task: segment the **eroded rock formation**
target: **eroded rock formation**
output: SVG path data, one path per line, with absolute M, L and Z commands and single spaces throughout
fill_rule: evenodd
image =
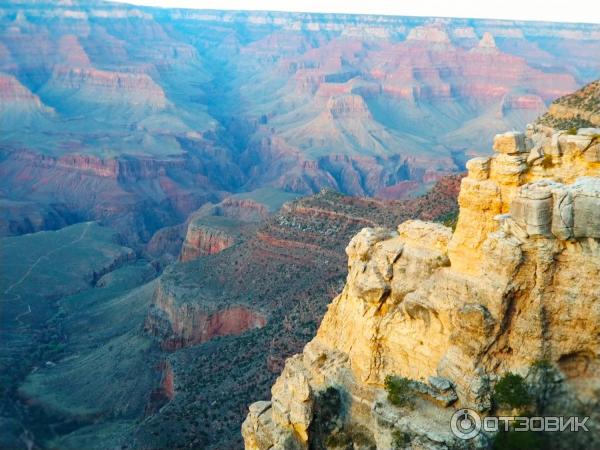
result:
M 199 224 L 196 226 L 192 222 L 187 231 L 186 238 L 183 244 L 180 257 L 180 261 L 188 261 L 197 257 L 217 253 L 231 246 L 235 242 L 235 238 L 221 229 L 209 226 Z
M 597 415 L 600 360 L 600 169 L 598 129 L 580 129 L 575 135 L 540 126 L 530 126 L 526 133 L 510 132 L 495 137 L 493 157 L 471 159 L 459 194 L 460 213 L 455 233 L 439 224 L 416 221 L 403 222 L 397 229 L 365 228 L 347 246 L 349 275 L 343 292 L 332 301 L 315 338 L 305 348 L 303 353 L 290 358 L 272 390 L 272 401 L 254 403 L 242 428 L 246 449 L 284 449 L 333 448 L 327 437 L 345 430 L 350 437 L 360 429 L 373 446 L 355 448 L 398 449 L 398 433 L 406 437 L 406 448 L 443 449 L 491 446 L 491 437 L 483 434 L 469 444 L 451 434 L 450 419 L 456 407 L 469 407 L 485 415 L 493 412 L 492 388 L 500 376 L 509 372 L 520 374 L 535 384 L 534 368 L 543 362 L 554 370 L 552 405 L 561 405 L 561 413 Z M 411 379 L 415 402 L 413 409 L 392 406 L 384 389 L 384 379 L 389 375 Z M 570 438 L 571 448 L 592 448 L 600 442 L 600 429 L 593 425 L 590 433 Z M 560 438 L 553 444 L 560 448 Z
M 157 285 L 154 295 L 153 306 L 148 315 L 146 322 L 146 328 L 154 334 L 162 338 L 162 347 L 168 350 L 173 350 L 189 345 L 199 344 L 218 336 L 237 335 L 254 328 L 262 328 L 267 322 L 265 315 L 242 304 L 224 305 L 220 306 L 209 302 L 201 303 L 188 301 L 189 297 L 196 294 L 190 286 L 178 285 L 178 281 L 171 273 L 162 277 Z
M 563 96 L 554 101 L 550 106 L 547 113 L 540 118 L 538 122 L 545 125 L 561 128 L 589 126 L 600 126 L 600 80 L 596 80 L 577 91 L 571 94 Z

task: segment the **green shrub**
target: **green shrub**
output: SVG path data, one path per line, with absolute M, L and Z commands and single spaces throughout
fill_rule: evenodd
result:
M 414 393 L 411 384 L 411 380 L 407 378 L 395 376 L 391 376 L 387 375 L 385 379 L 385 388 L 387 392 L 389 402 L 396 406 L 402 407 L 405 406 L 411 406 L 414 402 Z
M 459 212 L 457 209 L 456 211 L 450 212 L 443 215 L 438 218 L 438 221 L 442 223 L 445 226 L 450 228 L 454 231 L 455 231 L 458 220 Z
M 335 432 L 327 436 L 324 442 L 326 449 L 347 449 L 376 450 L 376 444 L 372 438 L 368 429 L 359 425 L 346 426 L 344 429 Z
M 536 370 L 548 370 L 553 368 L 553 366 L 551 362 L 547 359 L 538 359 L 532 363 L 532 367 Z
M 396 450 L 404 449 L 408 445 L 410 444 L 411 440 L 410 435 L 400 430 L 394 430 L 392 434 L 392 438 L 393 449 Z
M 523 431 L 518 432 L 512 431 L 503 431 L 496 434 L 494 438 L 493 445 L 493 450 L 541 450 L 546 448 L 542 434 L 534 432 L 528 431 L 527 432 Z
M 506 405 L 512 408 L 519 408 L 524 407 L 530 404 L 531 398 L 528 391 L 528 387 L 523 377 L 517 374 L 510 373 L 506 373 L 496 384 L 494 388 L 494 400 L 500 405 Z
M 358 425 L 354 425 L 349 432 L 351 436 L 352 441 L 355 447 L 362 449 L 376 449 L 376 444 L 373 439 L 370 431 L 365 427 Z
M 566 132 L 566 134 L 571 135 L 576 135 L 578 130 L 578 128 L 574 126 L 572 127 L 570 127 Z
M 340 416 L 342 412 L 342 401 L 340 393 L 335 387 L 329 387 L 325 390 L 317 393 L 314 404 L 313 419 L 309 428 L 309 434 L 311 441 L 310 447 L 319 449 L 323 447 L 323 443 L 327 447 L 335 448 L 341 446 L 342 442 L 345 438 L 340 431 L 341 425 Z
M 535 405 L 535 411 L 536 415 L 541 415 L 556 395 L 560 387 L 557 381 L 559 378 L 557 368 L 547 359 L 541 359 L 534 362 L 531 368 L 530 375 L 528 375 L 529 387 L 529 391 Z
M 325 445 L 327 449 L 332 449 L 343 448 L 341 449 L 351 448 L 352 444 L 352 440 L 350 436 L 344 431 L 340 431 L 329 435 L 325 440 Z

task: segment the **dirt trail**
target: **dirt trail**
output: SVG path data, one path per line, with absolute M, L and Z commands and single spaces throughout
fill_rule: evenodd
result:
M 63 249 L 79 242 L 85 238 L 90 226 L 94 222 L 87 222 L 79 237 L 52 250 L 38 258 L 32 264 L 23 276 L 17 281 L 8 287 L 4 292 L 5 297 L 16 287 L 23 283 L 31 274 L 35 268 L 42 260 L 47 259 L 53 254 Z M 28 310 L 27 311 L 16 316 L 14 320 L 24 325 L 20 318 L 31 313 L 31 309 L 30 305 L 27 305 Z M 22 298 L 20 294 L 12 294 L 15 296 L 10 300 L 14 301 L 18 301 Z M 5 302 L 9 298 L 4 298 Z

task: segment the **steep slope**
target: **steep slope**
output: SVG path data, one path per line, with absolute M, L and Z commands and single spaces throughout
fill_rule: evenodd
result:
M 240 448 L 239 428 L 247 404 L 266 394 L 270 385 L 283 366 L 284 359 L 300 349 L 314 332 L 322 316 L 328 296 L 340 289 L 345 265 L 343 254 L 344 242 L 361 227 L 377 224 L 391 224 L 405 217 L 438 217 L 454 211 L 459 177 L 445 179 L 427 196 L 404 202 L 386 202 L 348 197 L 329 191 L 289 203 L 252 233 L 247 231 L 231 246 L 222 251 L 170 266 L 158 280 L 152 307 L 146 321 L 146 330 L 159 340 L 173 371 L 174 397 L 155 414 L 140 423 L 136 432 L 135 445 L 147 448 L 171 448 L 192 445 L 204 448 Z
M 49 415 L 34 402 L 30 404 L 28 394 L 20 390 L 25 379 L 43 368 L 50 370 L 62 359 L 63 352 L 68 345 L 64 312 L 58 302 L 61 298 L 88 291 L 106 274 L 129 264 L 135 259 L 135 253 L 129 248 L 119 245 L 116 233 L 95 223 L 88 222 L 66 227 L 56 231 L 47 231 L 0 239 L 0 285 L 2 312 L 0 319 L 0 371 L 2 379 L 2 390 L 0 398 L 0 421 L 3 430 L 1 444 L 3 448 L 21 448 L 37 438 L 51 434 L 52 427 L 65 424 L 55 416 Z M 90 344 L 90 327 L 82 327 L 79 332 L 87 346 L 96 346 L 100 341 Z M 54 386 L 46 390 L 51 401 L 61 402 L 61 396 Z M 64 387 L 69 392 L 78 383 L 72 378 Z
M 564 129 L 586 126 L 595 127 L 600 126 L 600 79 L 585 86 L 576 92 L 559 98 L 550 105 L 548 112 L 541 117 L 538 122 L 542 124 L 557 128 Z
M 407 217 L 435 218 L 455 211 L 459 177 L 444 178 L 428 195 L 400 203 L 351 198 L 330 191 L 291 203 L 273 217 L 273 209 L 296 196 L 270 189 L 236 195 L 219 203 L 204 205 L 188 224 L 193 237 L 198 221 L 220 230 L 225 225 L 237 238 L 231 247 L 209 255 L 194 255 L 194 259 L 167 267 L 157 281 L 157 270 L 170 261 L 161 254 L 151 263 L 116 243 L 120 239 L 114 231 L 93 223 L 76 224 L 59 230 L 1 239 L 2 331 L 2 380 L 0 445 L 4 448 L 37 447 L 82 449 L 121 447 L 172 448 L 193 445 L 210 448 L 240 448 L 239 429 L 247 403 L 265 395 L 287 356 L 299 350 L 315 331 L 330 293 L 339 290 L 344 269 L 343 245 L 360 227 L 374 223 L 391 224 Z M 164 248 L 178 248 L 176 239 L 165 233 Z
M 518 448 L 528 438 L 527 448 L 595 448 L 600 441 L 598 425 L 600 348 L 597 337 L 600 326 L 600 252 L 600 144 L 597 129 L 580 129 L 576 135 L 532 125 L 526 134 L 512 132 L 495 136 L 493 157 L 475 158 L 466 163 L 470 174 L 461 182 L 459 219 L 455 231 L 438 224 L 416 221 L 403 222 L 396 230 L 372 227 L 363 229 L 347 245 L 348 275 L 344 290 L 331 303 L 315 337 L 301 353 L 289 359 L 271 391 L 272 401 L 254 403 L 242 428 L 246 449 L 361 448 L 428 448 Z M 591 416 L 588 432 L 525 436 L 517 432 L 496 434 L 482 431 L 470 442 L 451 432 L 451 417 L 457 408 L 469 408 L 472 416 L 534 414 Z M 517 397 L 500 397 L 506 384 Z
M 25 126 L 29 127 L 47 123 L 55 111 L 43 104 L 39 97 L 33 93 L 17 80 L 14 76 L 0 73 L 0 129 L 6 132 L 21 128 Z

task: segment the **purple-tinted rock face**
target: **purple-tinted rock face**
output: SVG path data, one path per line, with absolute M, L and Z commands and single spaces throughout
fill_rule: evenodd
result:
M 148 240 L 157 229 L 180 222 L 203 202 L 221 199 L 223 192 L 269 186 L 305 194 L 329 187 L 354 195 L 403 196 L 449 173 L 461 170 L 465 156 L 484 152 L 496 132 L 515 127 L 539 114 L 552 99 L 569 92 L 600 74 L 599 26 L 466 20 L 435 22 L 426 19 L 367 16 L 326 16 L 314 14 L 205 12 L 143 8 L 109 3 L 24 1 L 0 7 L 0 194 L 19 201 L 68 206 L 81 217 L 103 220 L 118 228 L 133 243 Z

